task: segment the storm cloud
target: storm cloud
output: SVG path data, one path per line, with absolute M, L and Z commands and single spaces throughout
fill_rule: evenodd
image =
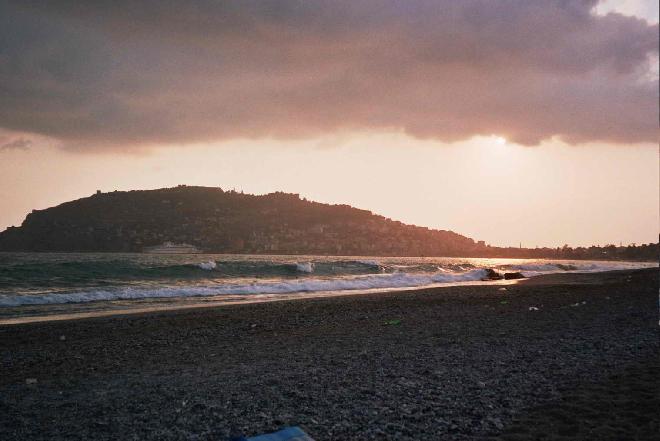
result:
M 649 62 L 658 55 L 658 25 L 619 14 L 593 15 L 596 0 L 354 0 L 320 1 L 309 0 L 161 1 L 100 1 L 0 2 L 0 129 L 55 138 L 71 148 L 135 147 L 150 145 L 271 137 L 286 139 L 314 137 L 339 131 L 401 130 L 415 137 L 455 141 L 478 135 L 496 135 L 531 146 L 554 136 L 570 143 L 601 141 L 623 144 L 658 141 L 658 79 Z

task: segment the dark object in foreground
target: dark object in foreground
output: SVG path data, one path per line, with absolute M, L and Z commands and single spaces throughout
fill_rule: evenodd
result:
M 504 275 L 504 279 L 507 280 L 522 279 L 526 277 L 521 273 L 519 272 L 513 272 L 511 273 L 505 273 Z
M 231 441 L 314 441 L 313 439 L 298 427 L 291 427 L 269 434 L 260 435 L 248 438 L 241 437 L 232 439 Z

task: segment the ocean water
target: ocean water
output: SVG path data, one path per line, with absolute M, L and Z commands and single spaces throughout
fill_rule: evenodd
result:
M 89 253 L 82 254 L 34 253 L 0 253 L 0 318 L 94 310 L 134 308 L 195 302 L 220 302 L 266 300 L 325 294 L 411 288 L 479 282 L 486 276 L 486 269 L 492 269 L 501 273 L 520 271 L 526 276 L 562 272 L 589 272 L 650 267 L 657 267 L 657 263 L 596 261 L 563 261 L 511 259 L 354 257 L 302 256 L 190 255 L 127 254 Z

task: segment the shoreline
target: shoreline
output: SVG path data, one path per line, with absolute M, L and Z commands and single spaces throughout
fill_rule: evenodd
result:
M 292 301 L 301 301 L 328 298 L 358 296 L 413 293 L 421 291 L 452 288 L 462 286 L 505 286 L 517 283 L 521 280 L 493 280 L 489 281 L 478 281 L 445 283 L 422 287 L 357 289 L 353 290 L 305 292 L 296 292 L 281 294 L 261 294 L 245 295 L 237 299 L 232 299 L 238 295 L 223 295 L 220 300 L 196 301 L 196 297 L 186 298 L 195 303 L 185 304 L 174 304 L 155 306 L 92 311 L 86 312 L 56 313 L 44 315 L 31 315 L 20 317 L 0 318 L 0 326 L 6 326 L 30 323 L 41 323 L 53 321 L 61 321 L 132 315 L 137 314 L 145 314 L 174 311 L 182 311 L 198 309 L 232 307 L 230 306 Z M 91 302 L 87 303 L 66 303 L 57 305 L 88 305 L 101 304 L 105 302 Z
M 510 285 L 462 286 L 367 295 L 358 295 L 170 311 L 0 327 L 0 426 L 5 440 L 126 439 L 174 439 L 223 440 L 236 435 L 250 436 L 297 424 L 317 440 L 412 440 L 441 438 L 466 440 L 575 439 L 653 439 L 660 424 L 657 374 L 660 345 L 658 322 L 658 268 L 600 273 L 545 276 Z
M 57 313 L 29 315 L 4 318 L 0 317 L 0 326 L 6 326 L 30 323 L 41 323 L 55 321 L 80 320 L 101 317 L 109 317 L 197 309 L 229 307 L 235 305 L 241 305 L 288 301 L 297 301 L 324 298 L 413 293 L 439 289 L 447 289 L 462 286 L 505 286 L 515 284 L 571 284 L 578 280 L 582 283 L 591 283 L 588 274 L 600 274 L 630 271 L 631 270 L 612 270 L 599 272 L 575 272 L 557 273 L 538 275 L 521 279 L 505 280 L 490 280 L 442 283 L 419 287 L 380 288 L 333 291 L 297 292 L 269 295 L 226 295 L 216 300 L 198 300 L 194 298 L 189 298 L 191 303 L 186 304 L 176 303 L 161 305 L 96 310 L 92 311 L 78 311 Z M 67 303 L 59 305 L 103 305 L 104 301 L 84 303 Z M 153 298 L 164 303 L 169 300 Z M 593 280 L 600 280 L 598 275 Z M 577 280 L 575 275 L 581 275 Z

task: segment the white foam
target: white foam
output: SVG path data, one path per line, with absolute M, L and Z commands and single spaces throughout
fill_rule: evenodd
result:
M 556 264 L 546 263 L 544 264 L 531 264 L 513 265 L 507 266 L 507 268 L 516 270 L 527 271 L 563 271 L 563 269 Z
M 296 263 L 296 270 L 300 272 L 308 273 L 312 273 L 314 270 L 314 264 L 311 262 L 304 262 L 300 263 Z
M 209 260 L 211 261 L 206 262 L 202 262 L 198 264 L 198 267 L 205 270 L 211 270 L 215 269 L 217 265 L 215 261 Z
M 219 266 L 212 260 L 207 261 L 209 262 L 204 262 L 197 264 L 197 266 L 208 271 L 214 270 L 216 266 Z
M 334 291 L 399 288 L 418 287 L 444 283 L 480 280 L 486 276 L 486 270 L 479 269 L 467 272 L 450 274 L 445 273 L 423 274 L 396 273 L 329 279 L 310 278 L 285 281 L 242 284 L 221 284 L 205 286 L 176 287 L 170 286 L 155 288 L 140 288 L 126 287 L 110 290 L 94 290 L 65 293 L 17 296 L 9 295 L 0 295 L 0 306 L 9 307 L 29 305 L 72 303 L 82 303 L 98 301 L 125 300 L 149 298 L 162 298 L 231 295 L 276 294 L 303 292 Z
M 502 267 L 503 270 L 508 271 L 512 270 L 522 272 L 523 276 L 530 277 L 545 274 L 564 272 L 571 272 L 575 273 L 584 272 L 601 272 L 615 270 L 619 270 L 640 268 L 644 268 L 654 266 L 654 264 L 639 262 L 618 262 L 614 261 L 604 262 L 591 262 L 561 261 L 554 263 L 532 263 L 509 265 Z
M 94 289 L 79 291 L 24 295 L 0 294 L 0 307 L 13 307 L 25 305 L 38 305 L 155 298 L 165 298 L 228 295 L 271 295 L 306 292 L 360 290 L 421 287 L 437 284 L 482 280 L 487 274 L 486 269 L 475 269 L 459 272 L 451 272 L 439 268 L 435 273 L 411 273 L 402 271 L 386 274 L 379 274 L 326 278 L 309 277 L 292 280 L 266 281 L 251 283 L 238 282 L 232 283 L 210 282 L 206 285 L 145 287 L 119 287 L 111 289 Z M 620 262 L 558 262 L 556 263 L 532 263 L 505 265 L 497 268 L 501 271 L 517 270 L 528 276 L 558 272 L 594 272 L 627 269 L 657 267 L 658 263 Z M 302 272 L 311 273 L 315 270 L 312 262 L 296 263 L 296 269 Z M 198 263 L 200 268 L 211 270 L 217 266 L 214 261 Z

